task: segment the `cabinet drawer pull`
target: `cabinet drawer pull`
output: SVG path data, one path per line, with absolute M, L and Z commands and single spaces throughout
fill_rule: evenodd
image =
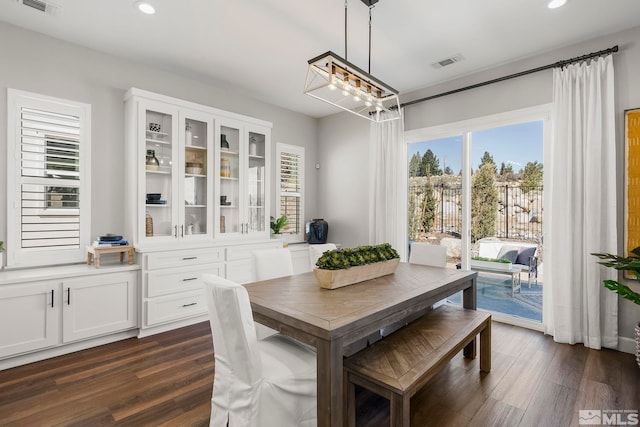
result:
M 71 287 L 67 288 L 68 294 L 68 305 L 70 305 L 70 288 Z
M 53 309 L 54 305 L 54 289 L 52 289 L 51 292 L 51 306 Z
M 194 256 L 190 257 L 183 257 L 182 260 L 193 260 L 197 259 L 197 256 Z
M 191 281 L 199 279 L 196 277 L 189 277 L 191 278 L 185 278 L 181 280 L 184 282 Z
M 186 307 L 197 305 L 197 302 L 193 302 L 188 304 L 183 304 L 183 308 Z

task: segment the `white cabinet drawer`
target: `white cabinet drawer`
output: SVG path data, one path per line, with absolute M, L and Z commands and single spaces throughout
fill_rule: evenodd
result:
M 256 250 L 270 249 L 275 248 L 283 248 L 282 242 L 268 243 L 248 245 L 241 245 L 237 246 L 227 247 L 226 251 L 226 260 L 230 261 L 233 260 L 252 258 L 252 252 Z
M 180 267 L 194 265 L 214 263 L 223 261 L 224 250 L 221 248 L 207 248 L 205 249 L 197 249 L 172 251 L 157 253 L 153 253 L 146 255 L 146 270 L 152 270 L 160 268 Z
M 151 299 L 147 301 L 147 325 L 151 325 L 178 320 L 193 316 L 204 314 L 207 312 L 207 307 L 204 290 L 198 290 L 178 294 Z
M 193 267 L 184 267 L 151 271 L 146 274 L 146 283 L 147 297 L 154 297 L 182 292 L 186 291 L 203 289 L 202 274 L 208 273 L 224 277 L 224 263 L 210 264 L 212 265 Z

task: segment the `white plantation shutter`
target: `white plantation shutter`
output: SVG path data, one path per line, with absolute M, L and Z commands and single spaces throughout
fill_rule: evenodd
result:
M 85 246 L 89 243 L 88 234 L 90 214 L 89 210 L 88 175 L 84 162 L 89 150 L 88 123 L 90 115 L 87 105 L 9 90 L 9 119 L 8 158 L 9 186 L 14 190 L 10 194 L 13 205 L 8 207 L 8 229 L 15 228 L 8 238 L 9 266 L 43 265 L 82 261 L 85 256 Z
M 286 215 L 288 220 L 288 225 L 282 229 L 282 233 L 287 241 L 304 241 L 304 220 L 303 209 L 304 203 L 303 199 L 304 189 L 304 148 L 280 143 L 276 144 L 277 172 L 277 199 L 278 201 L 276 209 L 277 216 Z

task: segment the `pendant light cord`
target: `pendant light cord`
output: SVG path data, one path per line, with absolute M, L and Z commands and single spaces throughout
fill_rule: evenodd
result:
M 348 6 L 348 0 L 345 0 L 344 7 L 344 40 L 345 50 L 345 60 L 348 60 L 347 51 L 347 18 L 348 12 L 347 14 Z
M 372 32 L 372 10 L 374 6 L 372 4 L 369 8 L 369 42 L 368 63 L 368 73 L 371 74 L 371 48 L 372 44 L 371 40 Z

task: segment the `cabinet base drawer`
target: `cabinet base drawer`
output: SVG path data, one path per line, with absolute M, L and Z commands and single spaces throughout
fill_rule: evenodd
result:
M 165 252 L 147 254 L 145 257 L 146 265 L 146 269 L 151 270 L 160 268 L 179 267 L 220 262 L 224 261 L 224 250 L 220 248 L 207 248 L 205 249 L 196 249 L 169 251 Z
M 147 301 L 146 325 L 152 325 L 172 321 L 203 314 L 207 312 L 207 305 L 204 290 L 199 290 L 163 297 L 154 298 Z
M 150 298 L 160 296 L 195 290 L 199 290 L 203 289 L 202 274 L 207 273 L 224 277 L 224 263 L 217 263 L 204 267 L 200 266 L 158 270 L 148 272 L 146 276 L 146 296 Z

